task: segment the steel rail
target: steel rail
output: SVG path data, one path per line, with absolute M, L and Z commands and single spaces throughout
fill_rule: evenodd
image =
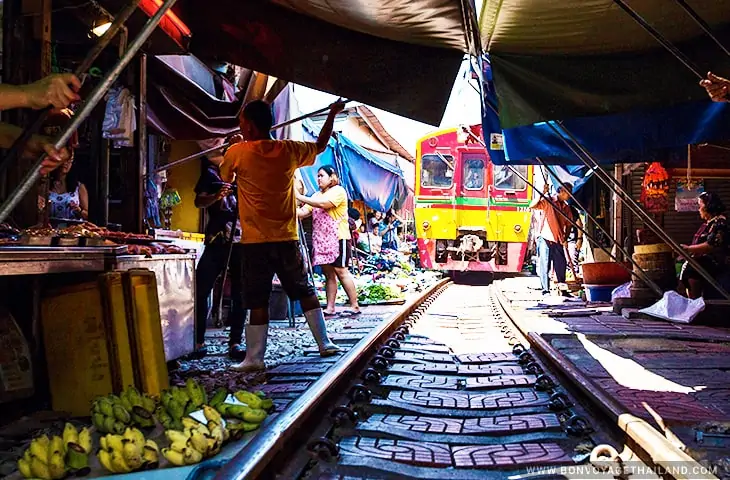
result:
M 606 230 L 580 203 L 572 192 L 568 192 L 571 198 L 578 207 L 586 213 L 587 218 L 593 222 L 600 232 L 607 236 L 621 253 L 630 261 L 635 268 L 638 268 L 638 272 L 630 270 L 621 262 L 616 262 L 630 273 L 635 274 L 660 297 L 664 294 L 663 290 L 650 278 L 646 272 L 633 258 L 626 249 L 622 247 L 618 241 L 609 234 Z M 542 159 L 536 158 L 543 168 L 558 182 L 560 181 L 556 174 L 550 170 Z
M 447 286 L 449 281 L 444 279 L 405 306 L 401 312 L 390 320 L 382 323 L 361 340 L 285 410 L 280 414 L 264 429 L 257 434 L 235 457 L 230 460 L 214 478 L 216 480 L 251 480 L 259 478 L 273 458 L 280 452 L 283 447 L 297 432 L 299 428 L 320 405 L 326 402 L 326 397 L 337 388 L 340 382 L 352 380 L 350 375 L 361 359 L 365 358 L 375 346 L 379 343 L 400 323 L 431 297 Z
M 232 144 L 229 142 L 225 142 L 219 146 L 210 148 L 169 163 L 158 168 L 153 171 L 153 175 L 159 173 L 202 157 L 210 153 L 228 148 Z M 304 114 L 292 119 L 282 122 L 271 127 L 270 131 L 273 131 L 322 113 L 330 109 L 331 105 L 317 110 Z M 233 131 L 233 135 L 240 133 L 240 128 Z M 345 102 L 349 102 L 349 100 L 344 100 Z
M 116 15 L 111 25 L 89 52 L 83 61 L 74 72 L 77 77 L 79 77 L 92 67 L 94 62 L 115 36 L 124 26 L 124 24 L 137 8 L 141 0 L 132 0 L 129 4 Z M 0 173 L 4 171 L 19 155 L 22 149 L 30 138 L 40 130 L 53 108 L 52 106 L 47 106 L 40 111 L 31 125 L 25 128 L 21 134 L 13 143 L 0 164 Z
M 580 143 L 576 137 L 560 121 L 548 123 L 555 134 L 559 136 L 561 139 L 586 166 L 595 168 L 596 175 L 608 186 L 629 209 L 640 218 L 665 242 L 676 252 L 685 258 L 689 265 L 693 268 L 714 288 L 729 301 L 730 295 L 713 276 L 709 274 L 706 270 L 657 224 L 645 210 L 624 190 L 622 185 L 614 178 L 602 169 L 597 161 Z
M 89 116 L 97 105 L 103 98 L 107 91 L 151 35 L 165 15 L 178 0 L 165 0 L 154 15 L 148 20 L 140 32 L 114 67 L 108 72 L 106 77 L 97 85 L 79 111 L 72 119 L 63 132 L 54 141 L 54 147 L 59 150 L 66 145 L 73 133 Z M 47 154 L 42 154 L 33 166 L 29 173 L 25 176 L 7 200 L 0 206 L 0 222 L 4 221 L 23 197 L 28 193 L 33 184 L 37 182 L 40 177 L 40 169 Z
M 648 280 L 647 285 L 655 284 L 652 288 L 656 287 L 660 296 L 664 293 L 640 268 L 640 272 L 633 272 L 627 267 L 610 251 L 605 247 L 583 227 L 579 226 L 577 222 L 559 208 L 555 208 L 556 212 L 558 213 L 574 227 L 578 229 L 583 235 L 595 244 L 613 260 L 630 273 L 636 273 L 643 281 Z M 532 183 L 516 169 L 507 163 L 505 166 L 511 170 L 516 175 L 536 192 L 540 197 L 551 205 L 556 205 L 552 198 L 537 189 L 533 183 Z M 480 144 L 486 148 L 486 144 L 478 137 L 467 130 L 464 130 L 474 137 Z M 608 237 L 615 241 L 609 234 Z

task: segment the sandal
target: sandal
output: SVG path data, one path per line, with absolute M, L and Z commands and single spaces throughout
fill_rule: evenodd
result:
M 337 317 L 340 315 L 336 312 L 331 313 L 327 312 L 324 312 L 323 310 L 323 314 L 325 318 L 332 318 Z
M 360 315 L 361 315 L 362 311 L 347 310 L 340 313 L 341 318 L 342 317 L 356 317 Z

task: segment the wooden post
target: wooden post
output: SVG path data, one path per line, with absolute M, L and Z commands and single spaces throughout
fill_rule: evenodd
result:
M 146 125 L 147 116 L 147 54 L 140 54 L 139 71 L 138 119 L 137 131 L 138 135 L 139 179 L 138 198 L 139 205 L 138 212 L 138 232 L 144 232 L 145 226 L 146 209 L 145 202 L 146 176 L 149 170 L 147 123 Z

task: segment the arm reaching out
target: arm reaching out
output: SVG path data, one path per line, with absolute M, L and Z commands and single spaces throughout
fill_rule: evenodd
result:
M 316 142 L 317 148 L 317 152 L 320 153 L 324 152 L 326 148 L 333 131 L 334 122 L 336 115 L 343 111 L 346 103 L 340 99 L 331 105 L 329 114 L 320 132 Z
M 730 80 L 717 76 L 710 72 L 708 72 L 707 78 L 701 81 L 700 85 L 705 88 L 712 101 L 717 102 L 729 102 L 728 93 L 730 93 Z
M 50 106 L 57 108 L 64 108 L 73 102 L 81 99 L 76 92 L 81 88 L 81 82 L 74 74 L 53 74 L 33 83 L 25 85 L 0 85 L 0 110 L 6 110 L 16 108 L 25 108 L 40 109 Z

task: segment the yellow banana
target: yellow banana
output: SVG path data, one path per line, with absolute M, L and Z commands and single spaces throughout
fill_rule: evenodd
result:
M 20 460 L 19 458 L 17 465 L 18 465 L 18 469 L 21 474 L 24 478 L 28 479 L 33 477 L 30 464 L 26 459 L 22 458 Z
M 198 425 L 197 430 L 201 432 L 204 435 L 210 435 L 210 431 L 208 426 L 201 424 Z
M 127 473 L 133 471 L 124 459 L 122 451 L 113 450 L 111 454 L 111 464 L 114 469 L 116 473 Z
M 117 452 L 121 453 L 123 450 L 123 437 L 119 435 L 110 434 L 106 436 L 108 449 L 113 452 Z
M 239 401 L 247 405 L 252 408 L 261 408 L 262 404 L 262 399 L 258 396 L 250 392 L 242 390 L 234 393 L 234 397 Z
M 159 453 L 159 449 L 157 444 L 152 440 L 151 439 L 147 439 L 145 443 L 145 447 L 153 449 L 154 451 Z
M 191 436 L 185 432 L 174 430 L 165 430 L 165 435 L 171 443 L 180 442 L 186 442 Z
M 51 456 L 50 461 L 48 465 L 48 469 L 52 479 L 60 479 L 64 477 L 66 472 L 64 457 L 63 453 L 59 451 L 55 451 Z
M 194 449 L 203 454 L 207 454 L 208 450 L 208 443 L 205 436 L 201 432 L 197 430 L 193 430 L 191 437 L 191 444 Z
M 63 433 L 63 439 L 64 445 L 68 445 L 70 443 L 79 443 L 79 434 L 77 429 L 73 424 L 66 422 Z
M 209 422 L 212 421 L 219 423 L 221 422 L 221 418 L 222 418 L 219 412 L 213 408 L 207 405 L 203 405 L 203 408 L 204 414 L 206 418 Z
M 48 465 L 44 462 L 42 462 L 38 457 L 34 457 L 31 462 L 31 477 L 44 480 L 51 480 L 52 478 Z
M 189 465 L 200 463 L 202 461 L 203 457 L 202 453 L 193 448 L 185 448 L 184 455 L 185 463 Z
M 92 441 L 91 432 L 88 428 L 84 427 L 78 434 L 78 444 L 85 450 L 86 454 L 90 454 L 92 449 Z
M 44 435 L 35 439 L 31 443 L 29 449 L 32 455 L 38 459 L 41 462 L 45 464 L 47 463 L 49 458 L 48 451 L 48 446 L 50 445 L 50 441 L 47 436 Z
M 133 441 L 139 449 L 143 448 L 145 442 L 145 438 L 143 433 L 136 428 L 127 427 L 123 436 L 124 439 Z
M 98 458 L 103 467 L 108 471 L 112 473 L 117 473 L 111 461 L 111 454 L 107 450 L 103 449 L 98 452 Z
M 106 436 L 102 436 L 101 438 L 100 436 L 100 446 L 102 450 L 110 450 L 110 449 Z
M 151 440 L 147 440 L 143 449 L 143 458 L 148 467 L 152 467 L 159 464 L 159 450 L 157 444 Z
M 22 458 L 30 465 L 32 459 L 32 455 L 30 449 L 26 449 L 24 453 Z
M 179 452 L 166 448 L 161 451 L 164 457 L 172 464 L 178 466 L 186 465 L 185 460 L 183 453 Z
M 208 456 L 212 456 L 216 455 L 220 452 L 222 444 L 215 438 L 211 436 L 207 436 L 209 437 L 206 437 L 206 441 L 208 444 Z
M 63 440 L 60 436 L 55 436 L 51 438 L 50 443 L 48 448 L 48 452 L 49 460 L 52 454 L 59 452 L 62 456 L 65 455 L 66 449 Z
M 197 428 L 202 424 L 192 418 L 188 417 L 183 417 L 182 420 L 182 424 L 184 428 L 193 428 L 193 429 Z
M 123 456 L 125 463 L 129 466 L 131 470 L 136 470 L 142 467 L 143 463 L 142 454 L 141 450 L 133 440 L 125 440 L 123 448 Z
M 170 449 L 177 452 L 182 453 L 183 453 L 186 448 L 188 447 L 189 443 L 187 440 L 183 442 L 182 441 L 172 442 L 170 446 Z

